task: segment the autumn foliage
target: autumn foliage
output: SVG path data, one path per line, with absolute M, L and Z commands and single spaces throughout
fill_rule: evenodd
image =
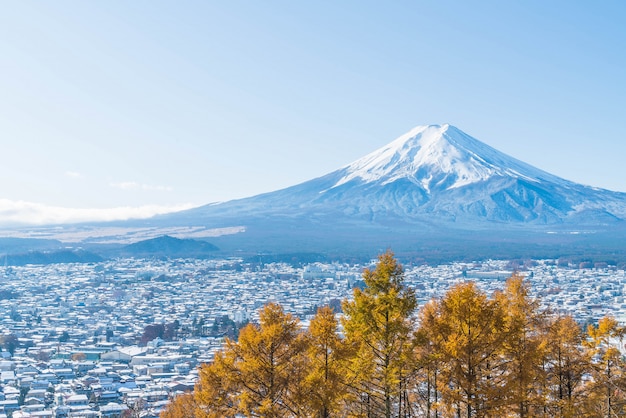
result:
M 297 318 L 284 312 L 280 305 L 270 303 L 261 310 L 259 323 L 243 327 L 237 341 L 229 340 L 211 363 L 200 367 L 200 378 L 194 393 L 176 397 L 161 416 L 168 418 L 232 417 L 309 417 L 314 418 L 347 417 L 456 417 L 460 418 L 485 417 L 626 417 L 626 363 L 621 348 L 625 329 L 609 316 L 584 331 L 572 317 L 552 314 L 542 309 L 538 300 L 531 297 L 527 282 L 518 273 L 509 278 L 501 291 L 488 295 L 472 282 L 462 282 L 450 288 L 446 294 L 418 309 L 413 291 L 404 284 L 403 270 L 390 251 L 381 255 L 376 268 L 364 272 L 365 289 L 354 289 L 353 298 L 342 305 L 344 315 L 339 321 L 331 308 L 320 308 L 307 329 L 303 329 Z

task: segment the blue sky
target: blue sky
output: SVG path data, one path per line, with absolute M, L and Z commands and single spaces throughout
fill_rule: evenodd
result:
M 416 125 L 450 123 L 491 146 L 556 175 L 588 185 L 626 192 L 626 28 L 626 5 L 623 1 L 583 2 L 559 1 L 313 1 L 110 1 L 94 2 L 57 0 L 53 2 L 18 1 L 6 3 L 0 17 L 0 216 L 33 221 L 65 220 L 135 216 L 253 195 L 286 187 L 328 173 L 388 143 Z

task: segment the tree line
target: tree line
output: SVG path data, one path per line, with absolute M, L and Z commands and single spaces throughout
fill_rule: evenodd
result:
M 363 272 L 364 289 L 354 289 L 353 299 L 342 302 L 343 315 L 339 321 L 330 307 L 321 307 L 305 330 L 299 320 L 272 302 L 261 309 L 259 324 L 249 324 L 241 330 L 238 340 L 228 340 L 213 362 L 200 367 L 198 383 L 194 392 L 176 397 L 162 414 L 163 418 L 236 417 L 402 417 L 563 417 L 626 417 L 626 362 L 620 349 L 625 331 L 613 317 L 606 317 L 585 330 L 571 317 L 547 312 L 530 293 L 529 285 L 520 274 L 514 273 L 501 290 L 489 295 L 471 281 L 454 285 L 442 297 L 433 300 L 418 309 L 414 290 L 405 285 L 403 269 L 389 250 L 380 256 L 376 267 Z

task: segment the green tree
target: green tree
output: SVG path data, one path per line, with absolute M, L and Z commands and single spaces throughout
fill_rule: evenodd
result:
M 0 345 L 4 350 L 8 351 L 11 355 L 12 356 L 14 355 L 15 351 L 19 346 L 19 342 L 17 337 L 13 334 L 6 334 L 4 335 L 0 335 Z
M 414 321 L 413 317 L 417 304 L 414 292 L 405 285 L 403 269 L 390 250 L 379 256 L 377 266 L 372 270 L 366 269 L 362 275 L 366 286 L 363 290 L 354 289 L 354 299 L 343 304 L 344 317 L 343 324 L 347 342 L 354 347 L 355 353 L 351 361 L 348 376 L 352 392 L 357 401 L 350 409 L 352 414 L 373 417 L 404 417 L 407 413 L 406 392 L 408 376 L 412 373 L 412 358 L 411 335 L 414 329 Z

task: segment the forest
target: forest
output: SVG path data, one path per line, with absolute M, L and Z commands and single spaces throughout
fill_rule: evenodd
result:
M 622 353 L 622 339 L 626 331 L 613 317 L 605 317 L 584 329 L 571 317 L 548 311 L 533 297 L 523 275 L 514 272 L 501 290 L 487 295 L 472 281 L 457 283 L 442 296 L 418 308 L 414 291 L 405 285 L 403 269 L 392 252 L 379 255 L 377 266 L 363 272 L 364 289 L 354 288 L 353 298 L 343 302 L 340 316 L 329 307 L 321 307 L 307 327 L 277 304 L 269 303 L 261 309 L 258 324 L 249 324 L 242 329 L 236 341 L 228 339 L 212 363 L 201 366 L 196 391 L 175 397 L 162 414 L 162 418 L 239 417 L 368 417 L 438 417 L 626 417 L 626 361 Z

